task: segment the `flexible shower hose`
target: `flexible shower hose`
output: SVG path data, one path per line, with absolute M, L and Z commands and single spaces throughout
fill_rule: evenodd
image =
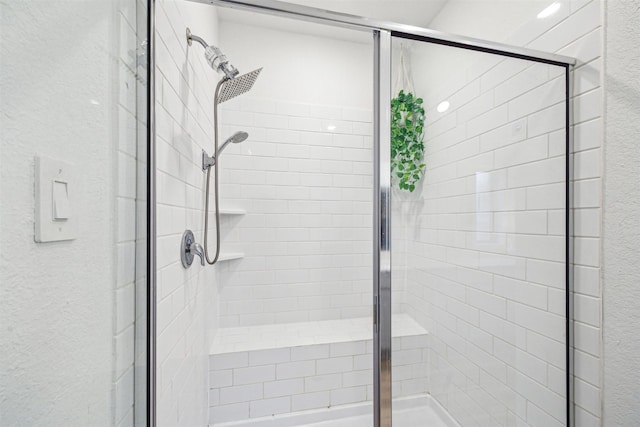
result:
M 219 91 L 226 78 L 222 78 L 218 83 L 215 90 L 213 118 L 214 120 L 214 155 L 215 161 L 213 166 L 214 170 L 214 190 L 216 229 L 216 250 L 215 257 L 211 260 L 209 256 L 208 245 L 208 237 L 209 201 L 210 183 L 211 167 L 207 168 L 206 184 L 204 238 L 204 245 L 205 257 L 208 264 L 213 265 L 217 262 L 220 252 L 220 225 L 219 202 L 219 181 L 218 166 L 219 162 L 218 143 L 218 103 Z

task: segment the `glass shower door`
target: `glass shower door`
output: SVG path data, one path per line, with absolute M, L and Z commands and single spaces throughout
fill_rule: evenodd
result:
M 394 37 L 391 113 L 391 164 L 393 255 L 393 344 L 392 363 L 394 424 L 406 426 L 429 420 L 428 425 L 445 425 L 556 426 L 567 426 L 567 209 L 566 67 Z

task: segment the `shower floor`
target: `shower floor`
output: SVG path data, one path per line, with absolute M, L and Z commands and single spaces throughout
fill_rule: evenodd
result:
M 449 427 L 452 425 L 447 423 L 429 406 L 423 406 L 421 407 L 393 411 L 393 420 L 394 424 L 403 427 Z M 361 415 L 363 416 L 352 417 L 311 424 L 307 424 L 300 427 L 368 427 L 373 425 L 373 419 L 372 415 Z
M 302 426 L 309 423 L 363 416 L 370 413 L 373 394 L 373 338 L 372 318 L 361 318 L 228 328 L 219 329 L 211 347 L 209 368 L 210 425 L 249 426 L 264 425 L 256 422 L 266 419 L 279 419 L 278 427 L 284 426 L 284 416 L 297 420 L 292 426 Z M 400 314 L 393 317 L 393 388 L 395 397 L 408 397 L 425 395 L 427 388 L 427 331 L 408 315 Z M 308 411 L 318 411 L 327 417 L 308 419 L 298 418 Z M 360 417 L 353 422 L 365 422 Z
M 369 427 L 373 425 L 372 406 L 371 401 L 364 404 L 350 405 L 334 408 L 301 412 L 227 423 L 215 424 L 214 427 Z M 427 393 L 415 396 L 393 399 L 393 424 L 403 427 L 462 427 Z

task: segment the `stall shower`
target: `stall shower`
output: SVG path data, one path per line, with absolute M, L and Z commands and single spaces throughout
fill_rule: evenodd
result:
M 492 425 L 567 426 L 569 398 L 567 283 L 568 208 L 566 170 L 568 155 L 567 84 L 572 58 L 531 51 L 516 52 L 500 45 L 490 48 L 453 39 L 444 44 L 399 25 L 388 31 L 347 16 L 330 16 L 347 28 L 332 27 L 330 19 L 298 20 L 327 12 L 273 2 L 271 10 L 288 11 L 280 16 L 264 15 L 261 6 L 243 2 L 248 10 L 228 9 L 224 0 L 216 5 L 184 2 L 182 14 L 176 16 L 170 3 L 160 8 L 157 114 L 160 159 L 158 209 L 162 219 L 159 312 L 158 399 L 159 425 L 266 426 L 390 426 L 459 426 Z M 184 253 L 201 256 L 201 263 L 184 268 L 176 254 L 184 230 L 194 230 L 181 245 Z M 216 254 L 208 255 L 208 235 L 215 228 Z M 205 47 L 205 55 L 194 54 L 192 40 Z M 215 215 L 209 212 L 210 189 L 215 200 Z M 219 146 L 218 135 L 231 135 Z M 241 76 L 237 69 L 257 69 Z M 402 112 L 392 117 L 390 105 Z M 412 184 L 399 185 L 406 176 Z M 212 68 L 223 76 L 218 82 Z

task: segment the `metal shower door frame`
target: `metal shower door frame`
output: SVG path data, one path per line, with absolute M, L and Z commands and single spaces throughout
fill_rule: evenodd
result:
M 374 126 L 373 252 L 374 382 L 374 427 L 392 427 L 392 353 L 391 252 L 391 187 L 390 182 L 391 122 L 390 117 L 392 36 L 566 67 L 567 88 L 566 99 L 566 219 L 567 343 L 567 426 L 575 424 L 572 412 L 573 392 L 571 383 L 572 371 L 570 352 L 572 348 L 571 264 L 572 254 L 571 239 L 570 188 L 572 99 L 571 68 L 577 63 L 574 58 L 510 45 L 455 35 L 408 25 L 376 20 L 273 0 L 188 0 L 194 2 L 267 14 L 369 32 L 373 35 L 374 59 Z M 156 303 L 157 278 L 156 273 L 156 187 L 155 166 L 156 162 L 155 135 L 155 0 L 147 0 L 148 12 L 148 119 L 147 136 L 148 147 L 147 260 L 148 293 L 147 308 L 147 426 L 156 427 Z
M 392 423 L 392 333 L 391 250 L 391 134 L 391 82 L 392 78 L 391 67 L 391 32 L 383 30 L 374 30 L 374 108 L 373 143 L 374 159 L 373 168 L 374 172 L 373 217 L 373 301 L 374 317 L 373 350 L 374 358 L 373 381 L 374 393 L 373 397 L 374 409 L 374 427 L 390 427 Z

